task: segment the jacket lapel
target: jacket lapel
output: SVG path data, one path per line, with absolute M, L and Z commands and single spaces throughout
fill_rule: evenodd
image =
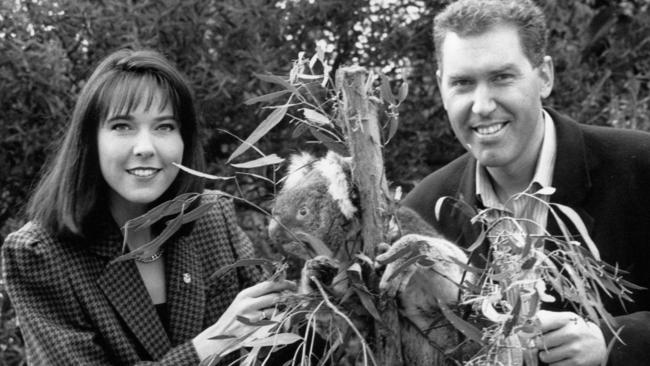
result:
M 589 175 L 589 171 L 597 162 L 590 158 L 587 153 L 583 134 L 578 123 L 573 121 L 566 117 L 559 114 L 551 109 L 546 109 L 555 122 L 557 137 L 557 146 L 556 163 L 554 171 L 552 184 L 556 188 L 556 192 L 552 198 L 553 201 L 567 205 L 574 206 L 581 203 L 584 199 L 587 192 L 591 185 L 591 180 Z
M 556 188 L 556 192 L 551 197 L 551 201 L 571 207 L 580 215 L 590 233 L 595 224 L 594 219 L 581 208 L 584 200 L 591 186 L 590 170 L 597 166 L 598 162 L 587 150 L 583 133 L 579 124 L 551 109 L 546 109 L 555 122 L 557 137 L 557 146 L 556 163 L 554 171 L 552 185 Z M 560 233 L 557 222 L 549 216 L 549 231 L 553 234 Z
M 550 200 L 571 207 L 578 213 L 584 222 L 590 233 L 595 223 L 593 218 L 580 207 L 591 185 L 589 171 L 598 164 L 594 157 L 588 154 L 584 139 L 583 133 L 578 123 L 549 108 L 545 108 L 555 123 L 557 138 L 557 152 L 552 184 L 557 189 Z M 482 208 L 476 196 L 475 170 L 476 160 L 469 155 L 458 188 L 458 198 L 468 203 L 473 207 Z M 548 229 L 551 234 L 556 234 L 560 232 L 557 222 L 549 215 Z M 459 217 L 460 227 L 469 226 L 465 217 Z
M 167 301 L 170 317 L 170 338 L 173 345 L 179 344 L 193 337 L 204 329 L 203 323 L 205 308 L 205 284 L 203 278 L 203 269 L 201 259 L 194 249 L 188 237 L 184 237 L 166 248 L 168 252 L 166 259 Z
M 119 229 L 108 215 L 100 219 L 105 224 L 98 228 L 96 240 L 93 240 L 89 248 L 93 252 L 103 258 L 105 267 L 102 273 L 97 277 L 96 282 L 116 311 L 124 321 L 126 325 L 153 359 L 159 359 L 171 348 L 170 343 L 162 324 L 135 264 L 132 260 L 113 263 L 109 262 L 122 254 L 122 242 L 123 238 Z
M 168 338 L 134 262 L 130 260 L 107 265 L 105 271 L 98 279 L 98 284 L 108 299 L 133 333 L 153 359 L 160 359 L 171 346 Z

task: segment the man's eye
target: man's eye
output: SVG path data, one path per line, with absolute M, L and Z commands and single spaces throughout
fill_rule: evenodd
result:
M 472 83 L 472 81 L 467 79 L 456 79 L 451 82 L 451 86 L 454 87 L 458 87 L 460 88 L 470 86 Z
M 514 75 L 505 73 L 503 74 L 499 74 L 494 77 L 494 81 L 499 82 L 509 81 L 514 77 L 512 76 Z

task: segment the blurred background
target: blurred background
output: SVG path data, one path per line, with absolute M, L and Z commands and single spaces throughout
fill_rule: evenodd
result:
M 301 50 L 310 58 L 318 44 L 324 49 L 334 73 L 341 66 L 356 64 L 387 73 L 395 87 L 405 80 L 410 84 L 408 99 L 400 107 L 400 129 L 385 150 L 387 176 L 392 187 L 401 186 L 405 192 L 426 175 L 463 153 L 448 125 L 435 82 L 435 62 L 432 38 L 432 18 L 449 0 L 5 0 L 0 1 L 0 240 L 24 224 L 23 207 L 43 165 L 64 131 L 78 92 L 99 60 L 120 47 L 145 47 L 159 50 L 176 63 L 193 84 L 204 129 L 203 140 L 211 174 L 232 175 L 234 170 L 223 163 L 243 139 L 247 137 L 269 112 L 260 105 L 244 105 L 246 99 L 277 90 L 275 86 L 258 80 L 254 73 L 286 75 Z M 545 103 L 584 123 L 650 131 L 650 0 L 578 0 L 572 1 L 536 0 L 547 14 L 550 32 L 549 51 L 555 62 L 556 80 L 554 91 Z M 0 365 L 24 365 L 22 342 L 9 302 L 0 281 Z M 306 137 L 292 138 L 293 126 L 285 120 L 257 144 L 262 151 L 284 157 L 293 152 L 318 149 Z M 273 183 L 247 175 L 238 175 L 238 180 L 211 186 L 232 193 L 268 209 L 273 195 Z M 248 205 L 238 204 L 240 223 L 254 242 L 260 256 L 271 256 L 275 250 L 268 245 L 265 230 L 268 218 Z M 254 173 L 269 178 L 283 174 L 270 168 L 261 168 Z

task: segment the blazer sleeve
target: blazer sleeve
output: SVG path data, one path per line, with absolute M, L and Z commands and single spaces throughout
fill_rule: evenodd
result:
M 238 224 L 232 199 L 221 199 L 221 211 L 228 230 L 234 257 L 236 261 L 244 259 L 248 259 L 256 257 L 253 245 L 248 237 Z M 239 283 L 242 289 L 252 286 L 261 281 L 266 274 L 264 270 L 256 266 L 243 266 L 238 268 Z
M 111 365 L 116 364 L 101 344 L 101 339 L 91 323 L 85 318 L 83 309 L 67 277 L 67 269 L 63 268 L 62 262 L 46 240 L 41 240 L 28 231 L 22 230 L 9 236 L 2 247 L 2 267 L 6 288 L 16 312 L 20 328 L 25 341 L 27 361 L 29 365 Z M 171 349 L 162 360 L 155 362 L 141 362 L 136 365 L 197 365 L 200 361 L 190 341 Z
M 601 329 L 605 337 L 606 344 L 614 343 L 608 357 L 608 366 L 639 365 L 646 365 L 650 356 L 650 311 L 640 311 L 635 313 L 619 316 L 614 318 L 620 330 L 619 336 L 623 343 L 615 338 L 607 326 L 601 324 Z

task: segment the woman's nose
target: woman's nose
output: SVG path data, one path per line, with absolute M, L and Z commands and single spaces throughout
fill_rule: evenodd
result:
M 155 151 L 154 145 L 152 140 L 152 136 L 146 131 L 142 131 L 138 133 L 135 139 L 133 147 L 133 154 L 140 157 L 149 157 L 154 155 Z

